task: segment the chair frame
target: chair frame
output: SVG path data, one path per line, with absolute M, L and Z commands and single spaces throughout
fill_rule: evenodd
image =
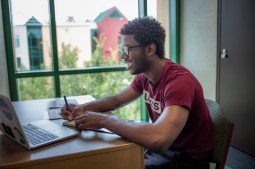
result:
M 220 162 L 218 163 L 216 163 L 216 165 L 215 169 L 224 169 L 228 153 L 228 152 L 230 145 L 233 133 L 234 127 L 234 123 L 232 123 L 231 125 L 230 123 L 229 129 L 229 133 L 227 139 L 226 146 L 223 153 L 223 156 Z
M 218 116 L 222 121 L 222 119 L 227 120 L 227 128 L 228 133 L 226 137 L 226 140 L 224 144 L 224 148 L 220 154 L 221 157 L 218 159 L 213 158 L 213 156 L 210 157 L 209 161 L 216 164 L 215 169 L 224 169 L 224 168 L 226 161 L 232 137 L 234 129 L 234 123 L 228 119 L 227 115 L 225 114 L 218 103 L 214 101 L 207 99 L 206 98 L 206 102 L 208 106 L 209 111 L 211 116 L 213 115 L 213 112 L 211 111 L 217 111 L 219 113 L 223 113 L 218 115 Z M 210 103 L 212 107 L 213 105 L 216 110 L 211 110 L 210 110 Z M 213 121 L 213 126 L 215 123 L 213 117 L 212 119 Z M 214 130 L 215 126 L 214 126 L 213 131 L 214 133 Z M 214 136 L 213 134 L 213 138 L 214 140 Z M 215 151 L 214 149 L 213 152 Z M 216 144 L 215 142 L 214 144 Z M 222 117 L 219 117 L 220 116 Z

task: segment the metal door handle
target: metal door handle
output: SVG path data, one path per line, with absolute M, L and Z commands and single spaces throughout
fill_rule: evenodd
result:
M 223 59 L 227 58 L 227 49 L 223 48 L 221 52 L 221 58 Z

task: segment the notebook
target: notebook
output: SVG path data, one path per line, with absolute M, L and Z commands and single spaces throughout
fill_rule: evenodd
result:
M 75 120 L 70 120 L 72 121 L 66 120 L 64 120 L 62 124 L 65 126 L 72 127 L 76 128 L 77 126 L 75 124 Z M 100 128 L 102 129 L 86 129 L 89 130 L 93 130 L 98 132 L 102 132 L 114 134 L 114 133 L 109 130 L 105 128 Z
M 60 141 L 72 137 L 76 136 L 80 133 L 74 129 L 59 125 L 55 123 L 48 120 L 42 120 L 34 121 L 29 123 L 21 124 L 19 119 L 13 107 L 12 103 L 8 97 L 0 95 L 0 129 L 4 134 L 17 143 L 22 146 L 30 150 Z
M 65 106 L 65 101 L 62 99 L 55 99 L 57 100 L 52 100 L 48 102 L 47 109 L 44 113 L 44 119 L 54 120 L 55 119 L 61 119 L 64 117 L 60 116 L 61 110 L 62 107 Z M 90 95 L 83 95 L 85 96 L 81 96 L 69 97 L 67 99 L 69 104 L 73 104 L 77 105 L 82 104 L 93 101 L 96 99 Z
M 59 109 L 60 108 L 61 109 L 64 105 L 65 107 L 65 101 L 63 99 L 59 99 L 57 100 L 53 100 L 48 102 L 48 109 Z M 74 104 L 77 105 L 78 103 L 76 99 L 68 99 L 68 103 L 70 104 Z

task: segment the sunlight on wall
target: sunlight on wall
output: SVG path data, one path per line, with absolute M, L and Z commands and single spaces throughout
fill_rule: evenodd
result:
M 216 100 L 216 93 L 217 59 L 217 0 L 206 1 L 202 0 L 193 0 L 191 1 L 187 0 L 183 0 L 181 3 L 181 40 L 181 64 L 186 67 L 197 77 L 201 84 L 203 88 L 205 97 L 209 99 Z

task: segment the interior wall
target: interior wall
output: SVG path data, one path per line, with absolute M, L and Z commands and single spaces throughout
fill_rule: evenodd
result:
M 1 2 L 0 4 L 0 80 L 0 94 L 7 95 L 5 96 L 10 96 L 9 91 L 9 86 L 8 79 L 7 68 L 6 57 L 5 48 L 4 39 L 3 24 L 2 7 Z
M 158 20 L 162 25 L 165 29 L 166 31 L 165 49 L 165 57 L 169 58 L 170 54 L 169 45 L 170 47 L 170 39 L 169 22 L 169 1 L 163 0 L 157 0 L 157 18 Z
M 181 44 L 180 43 L 181 48 L 180 55 L 181 64 L 190 70 L 197 78 L 200 82 L 203 88 L 205 97 L 209 99 L 216 100 L 216 87 L 217 65 L 217 5 L 218 7 L 217 0 L 182 0 L 181 3 L 181 40 L 180 38 Z

